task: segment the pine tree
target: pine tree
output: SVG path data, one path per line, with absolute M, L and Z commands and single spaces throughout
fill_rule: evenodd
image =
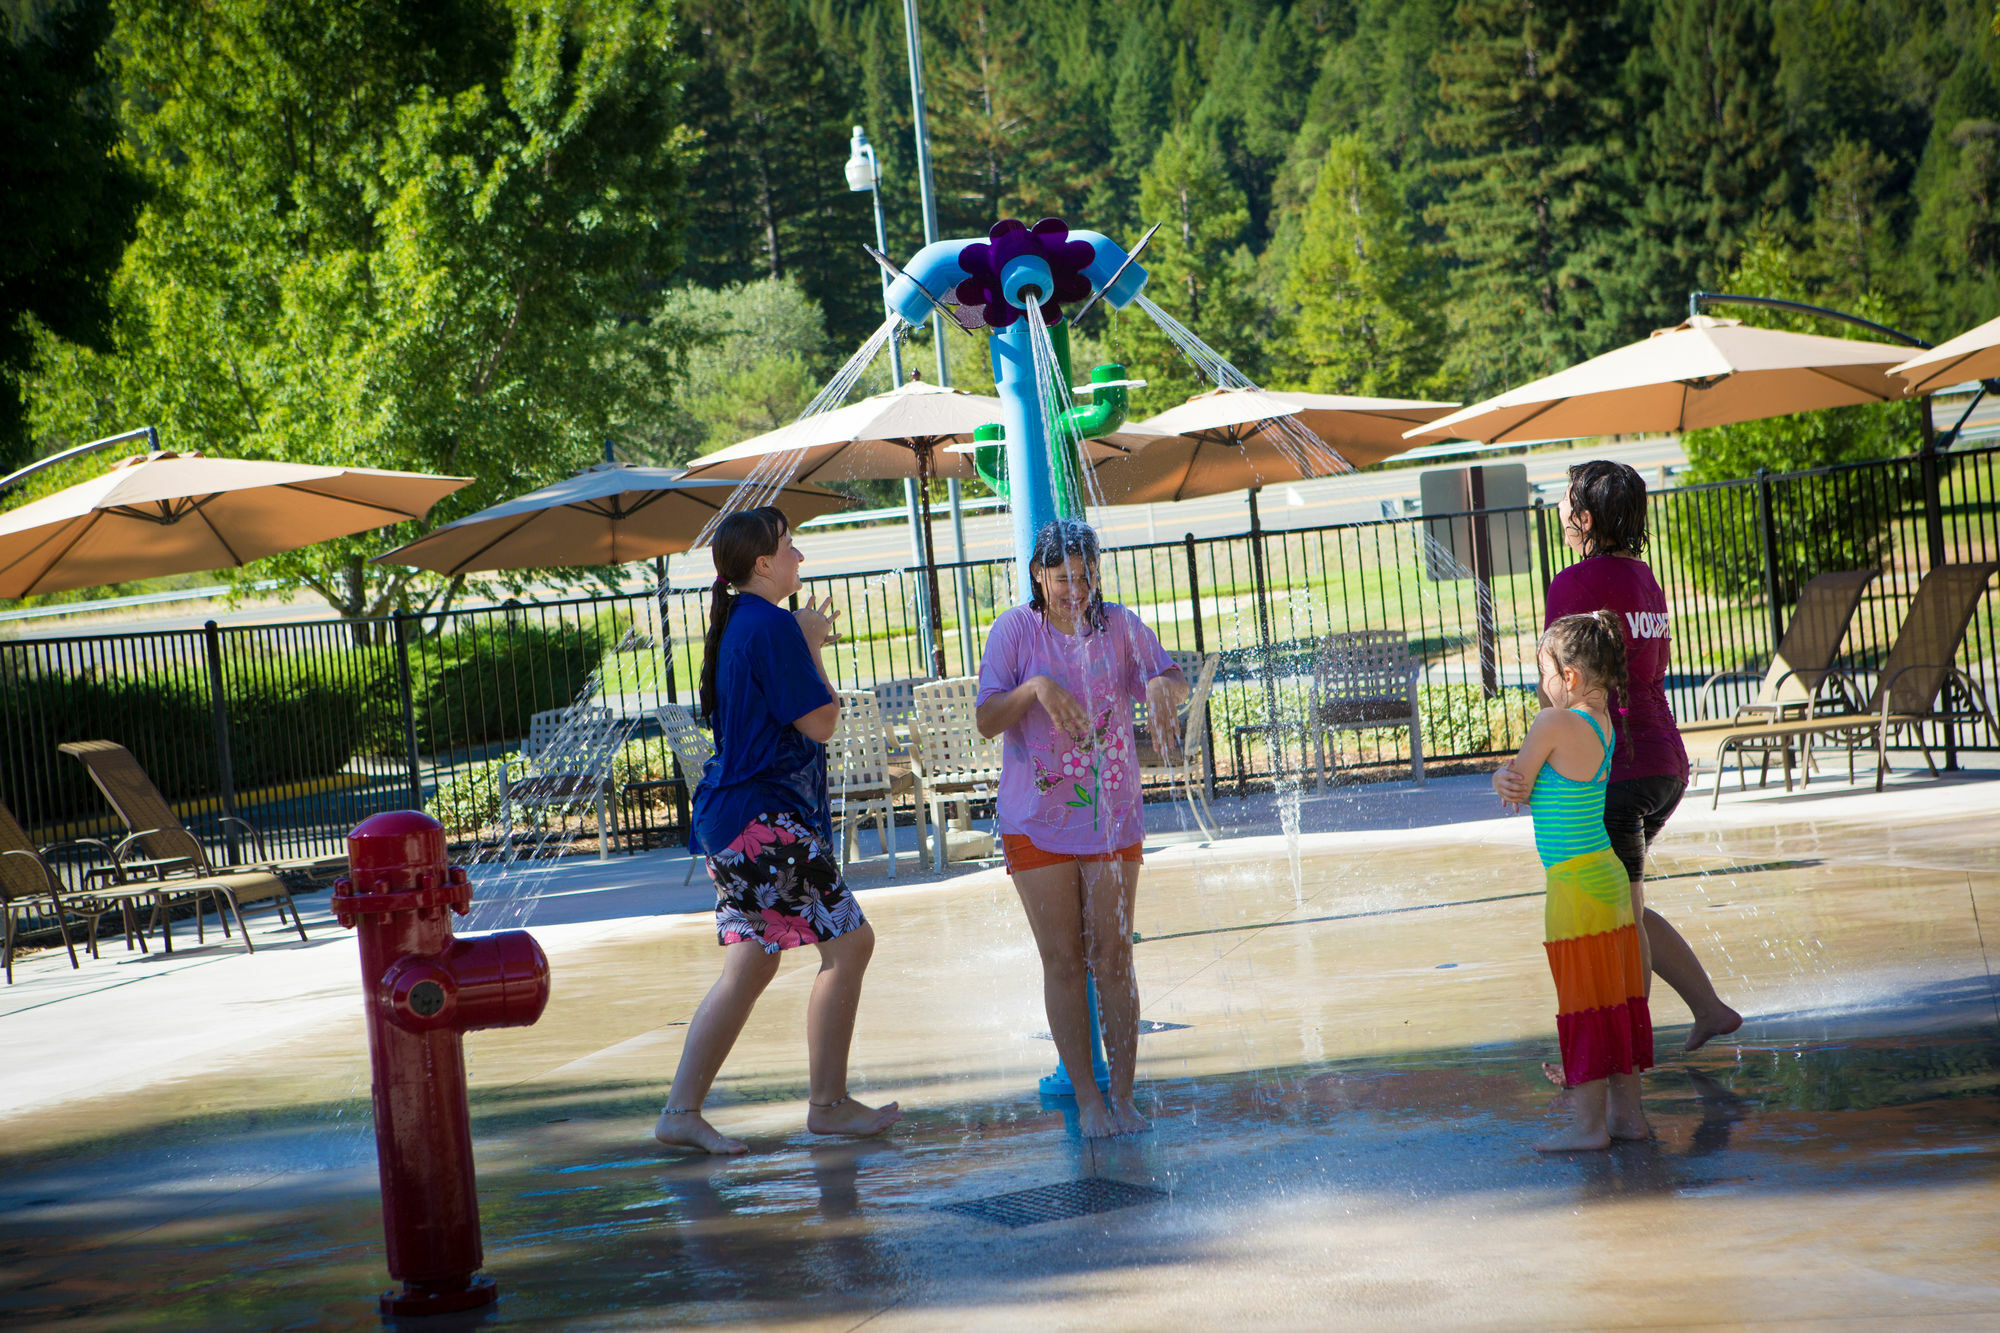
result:
M 689 82 L 700 152 L 688 183 L 692 218 L 687 274 L 710 286 L 756 279 L 795 277 L 824 309 L 838 338 L 857 338 L 881 321 L 873 275 L 862 266 L 858 245 L 874 238 L 867 197 L 850 194 L 843 179 L 852 104 L 830 68 L 822 35 L 796 0 L 684 0 L 676 15 L 699 71 Z
M 1640 54 L 1638 80 L 1658 90 L 1658 102 L 1646 118 L 1632 163 L 1644 196 L 1638 211 L 1633 262 L 1634 305 L 1656 308 L 1661 323 L 1676 311 L 1678 297 L 1696 287 L 1714 287 L 1734 265 L 1744 242 L 1761 221 L 1786 221 L 1794 199 L 1793 144 L 1780 89 L 1768 0 L 1660 0 L 1652 21 L 1650 47 Z
M 1162 27 L 1135 14 L 1126 24 L 1113 64 L 1116 75 L 1108 119 L 1111 138 L 1110 205 L 1116 212 L 1108 222 L 1122 230 L 1151 223 L 1138 215 L 1136 207 L 1139 177 L 1150 163 L 1171 123 L 1171 71 L 1163 52 L 1165 41 Z
M 1283 294 L 1297 310 L 1289 343 L 1293 375 L 1310 391 L 1384 396 L 1415 396 L 1429 391 L 1441 352 L 1440 285 L 1426 261 L 1409 243 L 1399 199 L 1386 169 L 1357 135 L 1338 138 L 1329 147 L 1312 200 L 1304 216 L 1302 238 Z
M 1983 321 L 2000 309 L 2000 70 L 1995 63 L 1996 36 L 1989 25 L 1974 25 L 1960 61 L 1939 92 L 1933 111 L 1932 131 L 1917 178 L 1918 215 L 1912 227 L 1912 255 L 1922 266 L 1921 284 L 1935 313 L 1939 337 Z
M 1468 394 L 1490 392 L 1607 349 L 1627 330 L 1602 299 L 1606 280 L 1623 258 L 1618 110 L 1611 95 L 1630 43 L 1624 28 L 1594 0 L 1466 0 L 1455 13 L 1460 34 L 1435 56 L 1441 108 L 1428 129 L 1437 145 L 1456 155 L 1439 168 L 1453 183 L 1425 217 L 1444 230 L 1446 251 L 1458 266 L 1452 275 L 1454 336 L 1447 371 Z
M 1247 294 L 1253 263 L 1242 239 L 1250 223 L 1247 204 L 1214 137 L 1196 126 L 1182 126 L 1167 134 L 1140 181 L 1141 216 L 1163 224 L 1141 261 L 1149 273 L 1146 295 L 1253 378 L 1261 371 L 1250 322 L 1253 308 Z M 1177 403 L 1189 394 L 1211 387 L 1136 306 L 1115 317 L 1105 338 L 1110 354 L 1150 384 L 1135 396 L 1136 414 L 1152 414 Z

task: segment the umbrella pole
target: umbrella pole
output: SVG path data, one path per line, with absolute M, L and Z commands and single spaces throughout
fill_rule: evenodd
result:
M 930 627 L 932 675 L 942 679 L 945 675 L 941 609 L 939 598 L 939 585 L 932 528 L 932 511 L 928 487 L 931 479 L 931 444 L 922 444 L 916 450 L 919 474 L 918 488 L 920 499 L 922 540 Z

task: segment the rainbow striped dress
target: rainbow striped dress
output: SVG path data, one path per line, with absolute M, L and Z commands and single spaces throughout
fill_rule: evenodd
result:
M 1628 875 L 1612 850 L 1603 820 L 1611 748 L 1599 726 L 1586 710 L 1572 709 L 1582 715 L 1605 746 L 1605 757 L 1594 777 L 1587 783 L 1566 778 L 1545 761 L 1529 799 L 1537 850 L 1546 872 L 1545 945 L 1557 992 L 1559 1037 L 1566 1086 L 1575 1086 L 1616 1074 L 1637 1072 L 1653 1065 L 1652 1031 Z

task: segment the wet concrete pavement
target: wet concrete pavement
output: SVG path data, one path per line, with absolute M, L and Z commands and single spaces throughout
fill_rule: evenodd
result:
M 1688 1014 L 1667 992 L 1655 994 L 1660 1066 L 1643 1080 L 1655 1142 L 1544 1160 L 1530 1150 L 1554 1099 L 1538 1068 L 1555 1050 L 1536 867 L 1524 821 L 1493 818 L 1476 779 L 1338 793 L 1306 801 L 1302 879 L 1294 885 L 1281 837 L 1242 837 L 1203 847 L 1162 828 L 1142 883 L 1136 954 L 1149 1033 L 1141 1038 L 1142 1104 L 1157 1128 L 1139 1139 L 1088 1142 L 1032 1089 L 1051 1064 L 1033 949 L 1005 878 L 994 870 L 890 887 L 873 871 L 862 902 L 881 935 L 854 1047 L 856 1095 L 902 1101 L 909 1115 L 884 1141 L 833 1144 L 804 1134 L 806 959 L 787 962 L 722 1075 L 710 1113 L 755 1150 L 735 1161 L 677 1157 L 648 1138 L 689 1015 L 716 973 L 714 938 L 701 917 L 638 915 L 630 905 L 684 906 L 673 864 L 582 912 L 582 888 L 551 891 L 540 907 L 495 903 L 489 925 L 526 919 L 553 959 L 555 995 L 540 1025 L 468 1037 L 487 1259 L 502 1301 L 468 1326 L 627 1328 L 752 1321 L 790 1327 L 1626 1326 L 1797 1324 L 1992 1328 L 2000 1316 L 2000 1005 L 1983 932 L 2000 920 L 2000 781 L 1986 773 L 1858 795 L 1842 784 L 1683 811 L 1657 848 L 1649 899 L 1679 925 L 1749 1022 L 1692 1058 L 1677 1053 Z M 68 1328 L 370 1328 L 385 1284 L 352 940 L 329 925 L 288 946 L 266 916 L 256 957 L 213 945 L 163 961 L 29 959 L 0 1006 L 8 1088 L 0 1096 L 0 1322 Z M 1120 1182 L 1154 1192 L 1115 1210 L 1015 1227 L 952 1209 L 1009 1193 L 1082 1181 Z

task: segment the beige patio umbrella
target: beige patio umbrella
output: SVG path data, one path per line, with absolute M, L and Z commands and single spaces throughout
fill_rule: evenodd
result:
M 15 598 L 176 573 L 241 566 L 257 559 L 335 538 L 422 517 L 438 500 L 469 483 L 471 478 L 377 470 L 203 457 L 200 453 L 165 451 L 124 459 L 106 473 L 0 515 L 0 597 Z
M 1903 378 L 1911 394 L 1928 394 L 1966 381 L 2000 377 L 2000 318 L 1996 318 L 1892 367 L 1889 373 Z
M 1887 372 L 1907 356 L 1907 348 L 1884 343 L 1749 327 L 1735 320 L 1696 315 L 1677 326 L 1468 407 L 1407 432 L 1410 441 L 1461 438 L 1489 443 L 1523 442 L 1607 435 L 1672 432 L 1839 406 L 1894 400 L 1904 396 L 1903 383 Z
M 1132 455 L 1092 459 L 1092 472 L 1106 504 L 1145 503 L 1191 498 L 1328 475 L 1378 461 L 1413 446 L 1400 435 L 1411 424 L 1448 412 L 1453 404 L 1273 392 L 1254 388 L 1225 388 L 1200 394 L 1136 425 L 1163 437 Z
M 717 478 L 686 478 L 680 469 L 644 467 L 615 462 L 596 465 L 562 481 L 467 516 L 375 558 L 376 562 L 418 567 L 449 575 L 507 569 L 614 565 L 688 550 L 705 524 L 720 510 L 741 483 Z M 792 484 L 769 499 L 794 526 L 846 506 L 850 498 L 815 486 Z

